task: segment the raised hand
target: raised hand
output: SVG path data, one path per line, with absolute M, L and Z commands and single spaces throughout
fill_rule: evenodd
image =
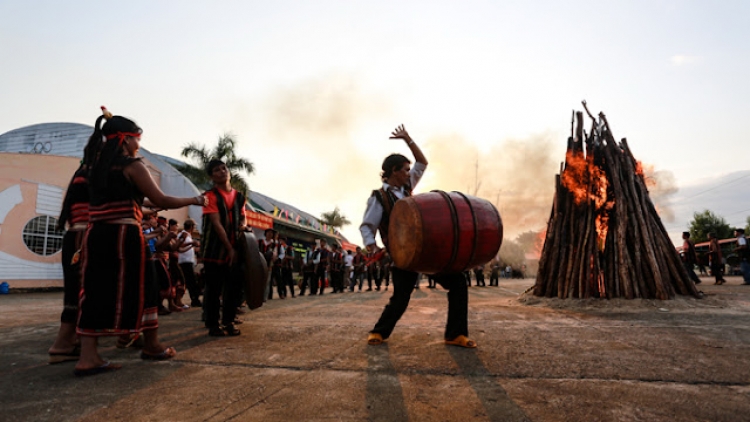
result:
M 390 139 L 402 139 L 406 141 L 407 143 L 412 141 L 410 136 L 406 130 L 403 124 L 397 127 L 392 133 Z

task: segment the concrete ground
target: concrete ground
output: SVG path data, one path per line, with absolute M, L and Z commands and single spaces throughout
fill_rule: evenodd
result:
M 441 288 L 415 290 L 410 307 L 387 344 L 379 347 L 366 345 L 366 336 L 389 298 L 388 292 L 360 292 L 270 301 L 260 309 L 243 315 L 242 336 L 230 338 L 207 338 L 197 309 L 160 318 L 160 333 L 165 343 L 176 347 L 179 355 L 171 361 L 154 363 L 140 360 L 137 349 L 115 349 L 113 337 L 102 340 L 102 355 L 125 366 L 120 371 L 79 379 L 72 375 L 74 362 L 47 365 L 47 351 L 57 331 L 63 293 L 25 293 L 0 296 L 0 421 L 327 421 L 750 421 L 750 286 L 742 286 L 738 277 L 729 277 L 727 285 L 713 286 L 708 278 L 699 286 L 708 296 L 701 300 L 682 298 L 671 301 L 563 301 L 522 295 L 534 280 L 501 280 L 501 287 L 470 288 L 469 331 L 480 347 L 472 350 L 444 346 L 442 339 L 447 295 Z

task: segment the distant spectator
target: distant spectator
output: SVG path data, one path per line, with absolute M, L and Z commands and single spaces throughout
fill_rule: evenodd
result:
M 740 268 L 743 275 L 744 284 L 750 284 L 750 264 L 748 261 L 748 254 L 750 251 L 748 247 L 744 229 L 736 228 L 734 232 L 735 237 L 737 238 L 736 243 L 737 245 L 734 250 L 740 260 Z
M 353 286 L 352 282 L 353 278 L 353 271 L 354 265 L 353 267 L 354 256 L 351 250 L 347 250 L 344 256 L 344 279 L 343 286 L 349 289 L 349 291 L 353 291 Z
M 484 278 L 484 267 L 480 265 L 474 268 L 475 277 L 476 281 L 476 286 L 486 287 L 485 281 Z
M 690 232 L 683 232 L 682 238 L 684 239 L 683 246 L 683 253 L 682 257 L 684 266 L 691 280 L 696 284 L 700 284 L 702 282 L 695 273 L 694 270 L 695 263 L 697 262 L 697 256 L 694 244 L 690 239 Z
M 723 266 L 724 268 L 722 253 L 715 234 L 712 232 L 708 234 L 709 242 L 709 262 L 711 270 L 715 278 L 715 285 L 720 285 L 725 283 L 726 281 L 723 277 Z
M 499 279 L 500 265 L 498 261 L 497 260 L 493 260 L 491 265 L 490 286 L 498 286 Z

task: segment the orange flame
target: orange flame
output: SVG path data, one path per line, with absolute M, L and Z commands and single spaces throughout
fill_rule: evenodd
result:
M 541 255 L 546 239 L 547 230 L 545 228 L 538 233 L 534 243 L 534 247 L 533 252 L 535 254 L 537 259 L 541 259 Z
M 566 156 L 566 166 L 561 176 L 561 182 L 572 194 L 576 204 L 580 205 L 588 201 L 593 204 L 597 215 L 595 223 L 599 249 L 603 251 L 608 229 L 609 212 L 614 205 L 613 201 L 608 201 L 607 195 L 608 181 L 605 172 L 594 163 L 590 156 L 585 158 L 582 154 L 568 152 Z
M 607 201 L 604 206 L 597 210 L 596 226 L 598 241 L 599 250 L 603 252 L 605 245 L 609 226 L 610 212 L 614 206 L 614 201 Z
M 594 164 L 590 158 L 584 158 L 582 154 L 575 154 L 569 151 L 566 156 L 566 166 L 561 176 L 561 183 L 573 194 L 576 205 L 580 205 L 589 200 L 593 201 L 598 209 L 606 203 L 606 195 L 608 183 L 605 172 L 600 168 Z

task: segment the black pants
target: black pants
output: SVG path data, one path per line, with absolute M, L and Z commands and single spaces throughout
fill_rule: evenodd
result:
M 311 287 L 311 294 L 316 294 L 316 292 L 321 295 L 324 293 L 326 280 L 325 279 L 325 268 L 318 268 L 315 275 L 313 282 L 313 287 Z M 319 293 L 318 291 L 319 288 Z
M 269 281 L 268 297 L 266 298 L 271 301 L 273 294 L 273 286 L 275 282 L 277 293 L 282 298 L 282 291 L 285 291 L 283 284 L 281 273 L 281 267 L 274 265 L 270 268 L 271 274 Z
M 334 270 L 330 272 L 330 279 L 333 290 L 334 293 L 339 292 L 343 292 L 343 271 L 338 270 Z
M 191 299 L 191 303 L 197 305 L 199 302 L 200 304 L 199 297 L 201 293 L 199 288 L 195 277 L 194 264 L 190 262 L 186 262 L 179 264 L 185 279 L 185 285 Z
M 498 286 L 499 278 L 498 274 L 495 272 L 493 272 L 490 277 L 490 286 Z
M 374 270 L 368 268 L 367 272 L 367 276 L 368 290 L 372 290 L 373 284 L 373 279 L 376 278 Z
M 360 270 L 360 272 L 355 271 L 354 280 L 354 282 L 351 289 L 353 292 L 354 285 L 358 286 L 358 290 L 360 291 L 362 290 L 363 282 L 365 278 L 365 273 Z
M 226 326 L 232 324 L 235 319 L 237 308 L 240 304 L 241 280 L 242 275 L 240 267 L 236 265 L 232 267 L 225 264 L 219 264 L 206 262 L 204 265 L 204 278 L 205 282 L 204 303 L 204 308 L 206 316 L 205 325 L 208 328 L 219 327 L 219 318 L 221 305 L 220 296 L 223 298 L 223 311 L 221 315 L 222 324 Z
M 281 268 L 281 277 L 282 285 L 279 289 L 280 296 L 287 297 L 287 292 L 286 287 L 289 286 L 289 291 L 292 297 L 295 296 L 293 275 L 292 268 Z
M 713 262 L 710 266 L 712 274 L 714 275 L 716 282 L 723 281 L 724 279 L 723 280 L 724 265 L 722 264 L 713 264 Z
M 690 279 L 696 284 L 700 284 L 702 282 L 701 281 L 695 273 L 694 270 L 694 265 L 693 263 L 683 262 L 683 265 L 687 272 Z
M 446 273 L 433 276 L 436 282 L 448 291 L 448 313 L 444 339 L 453 339 L 461 335 L 468 336 L 468 293 L 465 276 L 461 273 Z M 396 267 L 392 267 L 394 291 L 380 318 L 371 332 L 380 334 L 385 340 L 390 336 L 397 323 L 407 308 L 418 277 L 418 273 L 401 269 Z
M 316 287 L 313 291 L 313 285 L 316 280 L 316 276 L 314 272 L 310 271 L 305 271 L 303 274 L 303 281 L 300 290 L 300 295 L 305 295 L 306 288 L 310 287 L 310 294 L 314 294 L 318 291 Z

